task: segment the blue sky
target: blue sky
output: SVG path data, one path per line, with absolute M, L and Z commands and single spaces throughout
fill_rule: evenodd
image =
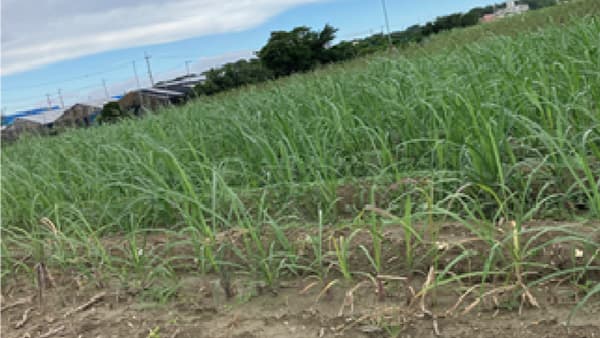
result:
M 347 40 L 368 35 L 383 30 L 384 22 L 380 0 L 230 0 L 229 8 L 226 0 L 178 0 L 186 5 L 187 10 L 168 7 L 177 1 L 149 0 L 160 2 L 147 9 L 157 13 L 156 7 L 162 9 L 165 17 L 146 15 L 135 20 L 124 20 L 129 16 L 145 10 L 141 5 L 133 3 L 138 0 L 104 1 L 105 8 L 84 8 L 87 0 L 5 0 L 2 9 L 2 58 L 1 94 L 3 111 L 7 114 L 20 110 L 46 105 L 48 93 L 53 104 L 59 104 L 58 93 L 60 88 L 67 107 L 77 102 L 98 101 L 106 97 L 102 80 L 106 81 L 110 95 L 117 95 L 137 86 L 133 71 L 133 60 L 143 87 L 149 84 L 144 56 L 147 52 L 155 79 L 166 79 L 186 73 L 185 61 L 190 61 L 192 72 L 199 72 L 228 61 L 250 56 L 264 44 L 273 30 L 287 30 L 300 25 L 319 28 L 328 23 L 339 29 L 337 38 Z M 386 0 L 391 30 L 401 30 L 413 24 L 421 24 L 443 15 L 493 3 L 488 0 L 422 0 L 416 1 Z M 39 13 L 25 7 L 28 1 L 34 4 L 46 3 L 51 7 L 61 2 L 68 10 L 39 6 Z M 39 17 L 36 28 L 27 33 L 27 20 L 35 20 L 36 13 Z M 68 2 L 80 4 L 81 12 L 65 13 L 73 8 Z M 121 8 L 127 1 L 138 7 Z M 75 49 L 80 55 L 71 58 Z M 90 6 L 96 5 L 96 0 L 90 1 Z M 173 17 L 183 19 L 179 23 Z M 57 14 L 48 13 L 55 9 Z M 55 18 L 44 22 L 47 17 Z M 128 21 L 136 21 L 129 26 Z

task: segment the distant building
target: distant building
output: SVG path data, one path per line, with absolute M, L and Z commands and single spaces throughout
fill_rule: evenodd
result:
M 159 88 L 157 87 L 150 88 L 145 88 L 140 90 L 143 96 L 155 97 L 163 99 L 168 101 L 171 103 L 178 103 L 179 100 L 185 98 L 186 94 L 185 92 Z
M 146 88 L 130 92 L 123 96 L 118 102 L 120 110 L 124 112 L 133 111 L 135 115 L 139 115 L 143 113 L 141 110 L 142 106 L 146 109 L 155 110 L 161 107 L 183 102 L 186 98 L 186 93 L 153 87 L 151 88 Z
M 194 95 L 194 87 L 199 84 L 205 81 L 205 77 L 201 75 L 187 75 L 170 80 L 158 82 L 154 87 L 138 89 L 125 94 L 118 102 L 120 109 L 125 112 L 132 111 L 137 115 L 141 114 L 141 107 L 152 110 L 158 109 L 159 107 L 182 103 L 190 96 Z
M 164 89 L 179 92 L 186 94 L 191 94 L 193 91 L 195 86 L 205 81 L 205 76 L 201 75 L 187 75 L 181 77 L 170 80 L 157 83 L 153 88 Z
M 22 133 L 39 134 L 47 134 L 54 127 L 55 121 L 63 115 L 63 110 L 56 107 L 56 109 L 34 110 L 36 114 L 29 114 L 29 110 L 27 114 L 16 114 L 10 117 L 14 117 L 9 125 L 2 129 L 0 137 L 1 135 L 2 142 L 11 141 L 15 141 Z
M 13 125 L 18 126 L 29 126 L 32 128 L 44 127 L 53 128 L 55 123 L 63 114 L 65 110 L 58 108 L 60 109 L 49 109 L 39 114 L 29 115 L 18 117 L 14 120 Z
M 517 5 L 514 1 L 507 1 L 506 3 L 506 7 L 502 9 L 498 10 L 494 13 L 495 16 L 500 18 L 521 14 L 525 12 L 529 11 L 529 5 L 525 4 L 521 5 Z
M 49 107 L 37 108 L 23 111 L 19 111 L 13 114 L 9 115 L 3 115 L 1 118 L 1 125 L 4 126 L 8 126 L 12 124 L 17 118 L 29 116 L 37 115 L 45 113 L 50 110 L 56 110 L 61 108 L 58 106 L 51 106 L 53 107 Z
M 70 127 L 82 127 L 91 125 L 96 117 L 101 111 L 101 107 L 85 104 L 77 104 L 65 110 L 58 107 L 51 107 L 54 109 L 37 109 L 13 115 L 9 117 L 10 125 L 3 126 L 1 133 L 1 137 L 2 141 L 15 141 L 22 133 L 39 134 L 44 135 L 58 132 L 59 129 Z
M 76 104 L 66 110 L 56 106 L 45 108 L 39 108 L 26 111 L 21 111 L 14 114 L 1 117 L 1 129 L 0 134 L 2 141 L 12 141 L 17 139 L 21 133 L 48 134 L 54 134 L 67 127 L 83 127 L 90 126 L 102 111 L 102 107 L 109 101 L 103 99 L 94 103 Z M 183 76 L 170 80 L 157 83 L 154 87 L 144 88 L 121 95 L 113 96 L 112 99 L 118 100 L 119 108 L 125 112 L 133 110 L 135 114 L 141 114 L 142 107 L 152 110 L 172 104 L 184 103 L 188 97 L 192 96 L 196 85 L 205 81 L 205 76 L 192 74 Z
M 82 104 L 78 103 L 67 109 L 63 113 L 55 122 L 56 126 L 73 127 L 85 127 L 89 126 L 93 123 L 95 119 L 101 112 L 102 108 L 98 106 L 86 104 Z
M 482 17 L 480 21 L 484 23 L 491 22 L 503 18 L 521 14 L 526 12 L 530 9 L 529 5 L 525 4 L 518 4 L 514 1 L 506 1 L 505 7 L 497 10 L 495 10 L 493 14 L 487 14 Z

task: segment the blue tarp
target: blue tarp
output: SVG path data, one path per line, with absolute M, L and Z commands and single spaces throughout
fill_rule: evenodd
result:
M 92 114 L 87 118 L 89 118 L 89 122 L 90 124 L 94 123 L 96 119 L 100 113 L 101 112 L 97 112 Z
M 14 114 L 3 116 L 1 118 L 1 125 L 6 126 L 11 125 L 14 121 L 16 118 L 34 115 L 37 115 L 46 112 L 50 110 L 56 110 L 61 108 L 58 106 L 51 106 L 53 107 L 38 108 L 25 111 L 21 111 L 17 112 Z

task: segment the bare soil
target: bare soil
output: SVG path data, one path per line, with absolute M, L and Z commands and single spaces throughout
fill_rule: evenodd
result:
M 565 298 L 552 303 L 542 297 L 537 297 L 541 304 L 541 309 L 526 307 L 519 316 L 518 304 L 514 309 L 483 305 L 463 316 L 460 310 L 445 316 L 445 311 L 456 303 L 456 298 L 450 294 L 437 293 L 435 306 L 426 305 L 436 318 L 426 314 L 416 307 L 407 306 L 402 292 L 388 294 L 383 302 L 378 300 L 371 285 L 366 285 L 353 295 L 353 312 L 345 294 L 354 286 L 334 287 L 316 302 L 324 284 L 316 285 L 308 291 L 304 290 L 312 281 L 295 281 L 287 283 L 276 294 L 269 292 L 254 296 L 243 295 L 227 300 L 216 278 L 184 277 L 175 299 L 165 304 L 143 302 L 140 296 L 109 288 L 100 290 L 92 286 L 79 291 L 67 286 L 47 290 L 42 303 L 34 296 L 38 292 L 31 287 L 12 288 L 2 301 L 1 337 L 216 337 L 360 337 L 402 337 L 436 337 L 435 324 L 440 337 L 600 337 L 600 303 L 592 302 L 577 314 L 568 328 L 564 323 L 575 301 L 565 289 Z M 96 299 L 88 308 L 83 307 Z M 343 303 L 347 305 L 340 314 Z
M 384 250 L 385 270 L 391 275 L 381 275 L 374 279 L 356 273 L 352 281 L 347 281 L 333 271 L 325 281 L 312 276 L 303 276 L 282 281 L 273 289 L 247 276 L 233 273 L 230 281 L 225 282 L 217 275 L 202 275 L 196 271 L 178 271 L 176 280 L 155 279 L 144 285 L 136 284 L 134 278 L 124 281 L 112 276 L 79 276 L 63 271 L 52 270 L 51 284 L 41 294 L 34 281 L 23 276 L 13 276 L 4 281 L 1 300 L 1 336 L 10 338 L 33 337 L 215 337 L 288 337 L 474 337 L 600 337 L 600 297 L 593 297 L 574 316 L 568 326 L 567 320 L 572 309 L 581 299 L 582 293 L 573 283 L 553 280 L 529 289 L 531 299 L 518 292 L 519 286 L 501 282 L 479 285 L 477 280 L 448 284 L 420 294 L 428 286 L 427 266 L 416 264 L 416 272 L 409 275 L 405 269 L 398 268 L 397 255 L 404 250 L 400 228 L 389 227 L 386 231 Z M 438 270 L 463 251 L 453 252 L 457 242 L 463 248 L 485 250 L 486 246 L 471 238 L 470 234 L 456 232 L 460 227 L 448 224 L 440 227 L 439 242 L 450 244 Z M 551 246 L 545 254 L 539 257 L 541 262 L 566 267 L 571 258 L 569 242 L 560 246 Z M 351 260 L 352 270 L 369 272 L 369 265 L 356 250 Z M 479 267 L 483 262 L 475 257 L 463 266 L 457 265 L 451 270 L 460 274 Z M 168 240 L 160 236 L 146 240 L 148 246 L 158 246 Z M 348 228 L 328 231 L 329 238 L 348 233 Z M 354 242 L 369 247 L 369 237 L 361 234 Z M 589 284 L 598 283 L 598 275 L 585 276 Z M 240 234 L 227 233 L 221 236 L 230 240 Z M 106 242 L 122 245 L 118 238 L 112 238 Z M 296 230 L 299 240 L 307 234 Z M 596 228 L 586 225 L 581 232 Z M 478 301 L 480 293 L 488 295 Z M 536 240 L 549 240 L 543 236 Z M 594 230 L 590 236 L 598 236 Z M 302 250 L 300 243 L 295 248 Z

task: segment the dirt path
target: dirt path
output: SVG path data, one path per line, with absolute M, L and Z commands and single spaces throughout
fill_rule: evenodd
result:
M 146 301 L 144 292 L 127 292 L 109 287 L 100 290 L 91 285 L 79 290 L 70 285 L 47 290 L 41 307 L 33 287 L 9 288 L 2 299 L 2 337 L 180 337 L 285 337 L 290 338 L 315 337 L 435 337 L 438 330 L 440 337 L 600 337 L 600 302 L 592 302 L 577 314 L 569 328 L 564 325 L 573 303 L 568 290 L 563 290 L 564 298 L 544 297 L 542 292 L 536 292 L 536 298 L 540 301 L 541 309 L 526 307 L 520 317 L 518 307 L 513 309 L 482 303 L 465 315 L 460 314 L 473 300 L 466 301 L 451 314 L 443 314 L 457 302 L 453 292 L 436 294 L 436 305 L 431 305 L 433 295 L 426 302 L 426 311 L 431 311 L 436 316 L 435 320 L 416 306 L 408 306 L 403 291 L 389 284 L 389 292 L 383 301 L 379 301 L 370 283 L 362 283 L 349 300 L 347 292 L 357 286 L 337 284 L 323 293 L 324 284 L 298 280 L 282 284 L 277 294 L 267 291 L 258 296 L 256 286 L 240 285 L 238 294 L 228 301 L 216 278 L 190 276 L 180 280 L 177 296 L 164 305 Z

